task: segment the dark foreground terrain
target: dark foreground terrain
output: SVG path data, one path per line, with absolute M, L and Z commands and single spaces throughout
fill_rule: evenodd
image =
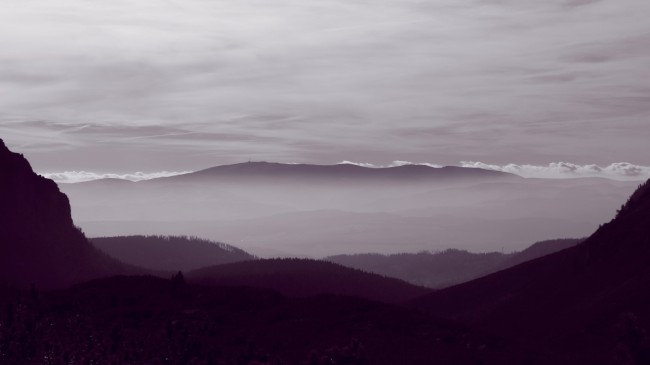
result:
M 332 295 L 321 295 L 305 298 L 286 297 L 274 291 L 241 287 L 207 287 L 186 285 L 179 277 L 171 280 L 143 276 L 99 279 L 63 290 L 44 293 L 3 293 L 0 326 L 0 364 L 302 364 L 491 364 L 518 355 L 508 344 L 489 336 L 476 334 L 463 327 L 444 321 L 438 321 L 415 311 L 358 298 Z

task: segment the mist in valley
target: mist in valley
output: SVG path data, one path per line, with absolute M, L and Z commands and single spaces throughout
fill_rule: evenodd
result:
M 547 239 L 583 237 L 594 231 L 600 223 L 611 219 L 622 201 L 636 188 L 637 183 L 596 178 L 562 179 L 526 179 L 515 175 L 476 169 L 458 168 L 462 173 L 452 173 L 440 168 L 419 166 L 420 171 L 414 175 L 413 170 L 390 168 L 377 169 L 354 167 L 246 163 L 238 165 L 224 166 L 189 174 L 137 182 L 109 179 L 71 184 L 60 184 L 60 188 L 70 197 L 75 221 L 89 237 L 142 234 L 193 235 L 232 244 L 261 257 L 298 256 L 320 258 L 331 255 L 373 252 L 387 254 L 403 252 L 436 251 L 452 248 L 478 252 L 498 251 L 508 252 L 522 250 L 535 242 Z

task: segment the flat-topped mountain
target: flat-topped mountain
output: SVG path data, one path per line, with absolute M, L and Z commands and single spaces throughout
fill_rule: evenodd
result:
M 251 178 L 265 178 L 277 180 L 290 180 L 296 183 L 303 179 L 312 183 L 317 181 L 350 183 L 357 182 L 408 182 L 413 183 L 427 181 L 439 181 L 470 178 L 477 179 L 520 179 L 517 175 L 502 172 L 482 169 L 451 166 L 439 167 L 433 167 L 426 165 L 405 165 L 390 167 L 375 168 L 343 163 L 331 165 L 295 164 L 264 162 L 247 162 L 237 164 L 218 166 L 186 174 L 163 178 L 163 180 L 186 181 L 193 179 L 200 179 L 217 178 L 223 181 L 231 180 L 236 181 L 244 179 L 246 181 Z
M 0 283 L 25 288 L 32 284 L 41 288 L 60 287 L 84 280 L 107 275 L 135 271 L 110 258 L 93 247 L 87 240 L 82 232 L 73 224 L 70 205 L 67 196 L 59 191 L 56 183 L 34 173 L 28 161 L 21 155 L 10 151 L 0 139 L 0 219 Z

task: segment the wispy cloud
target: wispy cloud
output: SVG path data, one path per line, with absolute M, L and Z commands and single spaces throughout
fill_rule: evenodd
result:
M 99 173 L 84 171 L 67 171 L 63 172 L 45 173 L 40 173 L 40 175 L 53 180 L 58 183 L 77 183 L 109 178 L 112 179 L 117 179 L 133 181 L 139 181 L 185 174 L 189 173 L 192 171 L 172 172 L 167 171 L 144 173 L 146 172 L 139 172 L 122 174 L 110 173 Z
M 516 174 L 523 177 L 538 178 L 568 178 L 591 177 L 599 177 L 617 180 L 645 180 L 650 179 L 650 166 L 644 166 L 636 165 L 625 162 L 613 163 L 606 166 L 600 166 L 593 164 L 582 165 L 565 162 L 557 162 L 546 165 L 530 165 L 526 164 L 522 165 L 514 164 L 499 165 L 470 161 L 462 161 L 460 166 L 464 167 L 479 168 L 506 172 Z
M 645 166 L 637 165 L 625 162 L 613 163 L 605 166 L 601 166 L 594 164 L 587 164 L 583 165 L 566 162 L 554 162 L 547 165 L 517 164 L 512 163 L 503 165 L 491 164 L 475 161 L 461 161 L 458 166 L 470 168 L 478 168 L 506 172 L 529 178 L 545 178 L 554 179 L 569 178 L 592 177 L 599 177 L 617 180 L 645 180 L 650 179 L 650 166 Z M 423 165 L 438 168 L 443 167 L 443 165 L 424 162 L 394 161 L 388 164 L 378 164 L 348 161 L 346 160 L 338 164 L 349 164 L 371 168 L 382 168 L 409 165 Z

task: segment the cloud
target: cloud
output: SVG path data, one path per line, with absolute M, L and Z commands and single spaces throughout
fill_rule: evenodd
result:
M 84 171 L 64 171 L 66 172 L 43 173 L 39 174 L 58 183 L 77 183 L 109 178 L 133 181 L 139 181 L 185 174 L 192 172 L 192 171 L 173 172 L 165 171 L 147 173 L 143 172 L 128 173 L 124 174 L 108 173 L 99 173 Z
M 642 166 L 624 162 L 615 163 L 605 166 L 600 166 L 593 164 L 582 165 L 565 162 L 556 162 L 543 166 L 542 165 L 516 164 L 497 165 L 471 161 L 462 161 L 460 166 L 465 167 L 479 168 L 506 172 L 515 174 L 529 178 L 567 178 L 590 177 L 599 177 L 617 180 L 645 180 L 650 179 L 650 166 Z
M 438 168 L 442 167 L 442 165 L 433 164 L 424 162 L 413 162 L 398 160 L 392 162 L 392 163 L 385 165 L 381 165 L 369 163 L 358 162 L 354 162 L 345 160 L 338 163 L 339 164 L 348 164 L 353 165 L 370 168 L 386 168 L 402 166 L 407 165 L 420 165 Z
M 369 163 L 355 162 L 349 161 L 345 160 L 347 161 L 342 161 L 337 164 L 339 164 L 352 165 L 369 168 L 377 168 L 382 166 L 377 166 L 373 164 Z

